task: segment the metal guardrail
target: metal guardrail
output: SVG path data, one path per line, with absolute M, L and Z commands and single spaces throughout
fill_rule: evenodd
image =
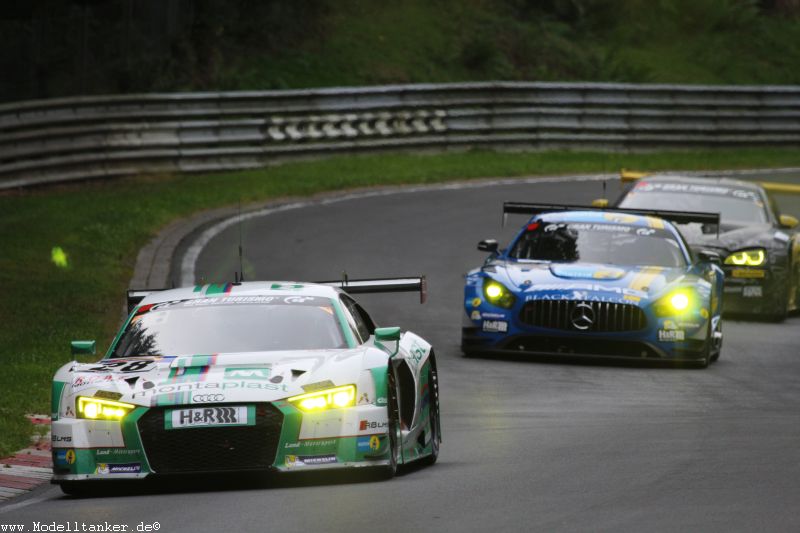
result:
M 252 92 L 151 94 L 65 98 L 0 105 L 0 189 L 71 180 L 156 172 L 193 172 L 255 168 L 286 157 L 380 150 L 497 147 L 535 149 L 570 148 L 611 150 L 800 145 L 800 86 L 696 86 L 578 83 L 528 83 L 498 82 Z

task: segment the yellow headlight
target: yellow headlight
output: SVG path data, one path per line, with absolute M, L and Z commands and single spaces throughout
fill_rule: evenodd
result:
M 293 404 L 300 409 L 307 412 L 318 411 L 333 408 L 343 408 L 355 405 L 356 389 L 354 385 L 343 386 L 304 394 L 288 398 L 287 401 Z
M 515 302 L 515 296 L 502 284 L 496 281 L 487 278 L 484 282 L 483 289 L 486 300 L 490 303 L 507 309 L 512 307 Z
M 666 317 L 681 315 L 690 311 L 697 305 L 696 295 L 690 289 L 685 288 L 678 289 L 670 293 L 663 297 L 654 304 L 654 310 L 657 316 Z
M 131 404 L 98 398 L 90 397 L 78 397 L 77 402 L 77 412 L 79 418 L 107 420 L 120 420 L 129 412 L 137 406 Z
M 686 309 L 689 304 L 689 300 L 688 296 L 684 293 L 679 292 L 675 294 L 670 298 L 670 302 L 673 308 L 678 311 L 682 311 Z
M 760 266 L 765 262 L 766 256 L 764 249 L 752 249 L 750 250 L 744 250 L 728 255 L 725 260 L 724 263 L 728 265 L 743 266 Z
M 495 284 L 489 284 L 486 288 L 486 294 L 488 297 L 493 299 L 498 297 L 503 293 L 502 289 L 499 285 Z

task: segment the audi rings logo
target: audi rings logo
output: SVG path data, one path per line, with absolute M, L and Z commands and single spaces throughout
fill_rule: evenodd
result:
M 592 306 L 584 302 L 580 302 L 574 307 L 570 316 L 573 327 L 579 330 L 587 330 L 594 324 L 595 318 L 595 314 Z
M 210 403 L 221 402 L 225 400 L 225 394 L 200 394 L 198 395 L 193 395 L 191 399 L 192 399 L 192 403 Z

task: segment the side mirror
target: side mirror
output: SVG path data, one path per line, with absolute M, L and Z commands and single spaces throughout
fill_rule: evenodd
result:
M 400 341 L 400 327 L 382 327 L 375 329 L 375 337 L 377 341 Z
M 71 341 L 71 351 L 72 355 L 96 355 L 96 343 L 95 339 L 90 341 Z
M 604 199 L 596 199 L 591 202 L 592 207 L 596 207 L 603 208 L 608 207 L 609 203 L 608 199 L 602 198 Z
M 789 215 L 780 215 L 779 220 L 780 224 L 785 228 L 790 229 L 795 228 L 800 222 L 796 217 Z
M 708 263 L 712 263 L 722 267 L 722 261 L 721 257 L 717 252 L 709 250 L 701 250 L 696 253 L 699 261 Z
M 391 353 L 390 357 L 394 357 L 399 352 L 400 327 L 383 327 L 375 329 L 375 339 L 378 346 L 388 350 L 389 349 L 383 346 L 382 342 L 393 341 L 397 341 L 394 351 Z
M 486 239 L 478 242 L 477 249 L 481 251 L 493 253 L 497 253 L 498 249 L 498 242 L 494 239 Z

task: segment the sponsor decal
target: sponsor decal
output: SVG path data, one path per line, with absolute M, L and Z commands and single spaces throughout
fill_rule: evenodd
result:
M 481 312 L 477 310 L 473 310 L 470 316 L 471 320 L 476 321 L 481 319 Z
M 763 290 L 761 286 L 757 285 L 750 286 L 746 286 L 742 288 L 742 296 L 746 298 L 759 298 L 763 296 Z
M 359 437 L 357 440 L 357 450 L 361 452 L 374 452 L 379 450 L 381 445 L 381 438 L 377 435 L 370 436 Z
M 482 302 L 480 298 L 476 297 L 472 299 L 471 303 L 472 307 L 478 307 L 480 306 Z
M 122 393 L 101 390 L 95 391 L 94 397 L 107 399 L 114 400 L 118 400 L 122 397 Z
M 789 241 L 790 239 L 789 235 L 785 233 L 781 232 L 776 232 L 774 235 L 774 239 L 784 243 Z
M 141 473 L 141 463 L 125 463 L 119 464 L 99 463 L 95 471 L 96 474 L 106 475 L 111 474 L 120 474 Z
M 146 372 L 152 369 L 156 363 L 151 360 L 118 360 L 114 359 L 106 362 L 102 362 L 95 366 L 80 371 L 85 372 L 99 372 L 103 373 L 108 372 L 123 373 Z
M 506 319 L 506 315 L 504 313 L 484 312 L 483 311 L 482 316 L 485 319 Z
M 55 452 L 55 463 L 62 466 L 67 465 L 73 465 L 76 461 L 76 454 L 74 449 L 61 449 L 56 451 Z
M 286 467 L 296 467 L 308 465 L 317 465 L 337 463 L 338 460 L 336 455 L 330 454 L 331 455 L 308 456 L 287 455 L 285 458 Z
M 724 286 L 723 290 L 725 294 L 726 293 L 741 293 L 742 291 L 742 287 L 738 286 Z
M 71 405 L 67 405 L 66 409 L 65 410 L 65 417 L 75 418 L 75 415 L 74 411 Z
M 336 386 L 333 382 L 329 380 L 317 382 L 311 384 L 303 385 L 302 388 L 305 392 L 315 392 L 317 391 L 335 387 Z
M 301 304 L 315 301 L 315 297 L 307 296 L 290 296 L 283 299 L 284 303 L 289 304 Z
M 379 422 L 366 420 L 361 420 L 359 424 L 359 431 L 364 431 L 372 429 L 372 430 L 379 429 L 384 429 L 388 427 L 388 421 Z
M 590 283 L 567 283 L 563 284 L 541 284 L 535 286 L 536 293 L 526 296 L 526 301 L 542 299 L 558 300 L 563 299 L 582 299 L 587 300 L 600 296 L 590 294 L 590 292 L 623 296 L 628 295 L 643 298 L 647 298 L 647 293 L 641 290 L 627 287 L 612 287 L 600 284 Z M 549 291 L 557 292 L 557 294 L 548 295 L 543 293 Z M 578 298 L 574 297 L 577 293 L 586 297 Z
M 360 395 L 358 402 L 358 405 L 370 404 L 371 402 L 367 393 L 366 392 Z
M 660 329 L 658 332 L 658 340 L 664 342 L 670 342 L 685 341 L 685 333 L 683 330 L 679 330 L 675 329 L 667 330 Z
M 164 420 L 165 430 L 198 427 L 255 425 L 255 406 L 227 406 L 222 407 L 193 408 L 168 410 L 165 414 Z
M 503 333 L 507 332 L 508 328 L 508 322 L 504 321 L 494 320 L 484 320 L 482 324 L 482 330 L 485 332 L 496 332 Z
M 766 271 L 759 269 L 733 269 L 731 273 L 733 278 L 748 279 L 758 279 L 766 277 Z
M 71 443 L 72 441 L 72 437 L 70 436 L 64 436 L 56 434 L 51 434 L 51 442 L 56 443 Z
M 214 394 L 193 394 L 191 397 L 191 403 L 210 403 L 223 402 L 225 399 L 225 394 L 216 393 Z
M 388 404 L 387 398 L 383 396 L 381 396 L 377 398 L 375 403 L 379 406 L 384 406 Z
M 667 330 L 671 330 L 678 329 L 675 323 L 671 320 L 665 320 L 663 324 L 663 329 Z
M 139 455 L 139 450 L 133 449 L 119 449 L 114 448 L 110 449 L 99 449 L 95 450 L 95 456 L 105 456 L 112 455 L 116 456 L 135 455 Z
M 639 182 L 635 187 L 636 193 L 662 192 L 673 193 L 678 192 L 696 194 L 722 196 L 729 196 L 742 199 L 749 200 L 756 203 L 760 203 L 760 199 L 757 192 L 752 190 L 734 188 L 715 185 L 709 185 L 685 183 L 655 182 Z
M 415 341 L 413 341 L 409 351 L 409 355 L 411 359 L 417 366 L 425 354 L 426 353 L 426 349 Z
M 240 379 L 263 380 L 269 379 L 270 375 L 270 368 L 262 367 L 257 368 L 225 368 L 224 375 L 225 379 Z
M 267 383 L 240 381 L 231 381 L 220 382 L 200 382 L 173 384 L 162 384 L 156 387 L 132 393 L 131 396 L 133 399 L 154 394 L 171 394 L 183 392 L 200 391 L 211 392 L 217 390 L 240 389 L 256 389 L 288 392 L 288 387 L 284 384 Z

